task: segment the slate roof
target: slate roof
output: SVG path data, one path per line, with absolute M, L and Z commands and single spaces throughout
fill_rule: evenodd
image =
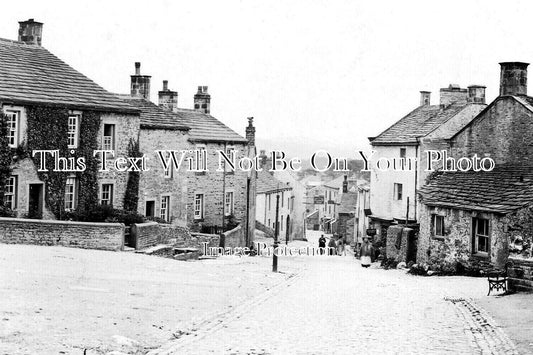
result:
M 186 130 L 190 130 L 190 127 L 182 123 L 180 117 L 169 111 L 164 110 L 150 101 L 144 99 L 132 97 L 128 95 L 118 95 L 133 106 L 137 107 L 141 111 L 140 120 L 141 128 L 150 129 Z
M 422 137 L 430 133 L 438 127 L 456 115 L 467 106 L 463 105 L 457 105 L 453 104 L 446 107 L 439 105 L 432 105 L 420 106 L 401 119 L 376 137 L 370 139 L 372 145 L 403 144 L 417 144 L 417 137 Z
M 247 140 L 217 119 L 211 115 L 200 112 L 194 110 L 179 108 L 177 114 L 181 118 L 183 123 L 191 128 L 191 131 L 189 132 L 191 141 L 216 142 L 241 143 L 247 144 Z
M 0 101 L 6 103 L 29 104 L 65 105 L 71 108 L 92 109 L 109 112 L 126 112 L 137 113 L 138 111 L 123 100 L 108 92 L 91 80 L 68 65 L 43 47 L 5 39 L 0 39 Z
M 510 166 L 502 165 L 489 172 L 447 172 L 435 177 L 426 185 L 419 190 L 423 203 L 430 206 L 438 206 L 469 210 L 492 212 L 505 214 L 529 205 L 533 204 L 533 166 Z
M 247 140 L 212 116 L 204 113 L 193 110 L 178 108 L 176 112 L 167 111 L 161 108 L 157 105 L 147 100 L 133 97 L 129 95 L 124 95 L 118 94 L 116 95 L 142 110 L 140 121 L 143 128 L 162 129 L 189 129 L 189 140 L 195 142 L 216 142 L 237 143 L 246 144 Z
M 286 184 L 282 182 L 277 179 L 271 174 L 266 170 L 263 169 L 262 171 L 258 171 L 258 175 L 256 184 L 257 194 L 266 193 L 279 191 L 286 190 L 290 190 L 293 188 Z
M 342 189 L 344 178 L 344 176 L 342 175 L 338 177 L 325 183 L 324 186 L 330 188 L 338 189 Z
M 342 193 L 341 197 L 338 214 L 347 214 L 354 213 L 357 203 L 357 193 L 355 192 L 348 191 L 347 193 Z

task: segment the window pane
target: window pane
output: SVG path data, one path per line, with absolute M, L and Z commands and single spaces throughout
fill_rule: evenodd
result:
M 103 137 L 102 148 L 105 150 L 114 150 L 114 137 L 115 125 L 113 124 L 104 124 L 104 132 Z
M 19 112 L 15 111 L 8 111 L 7 113 L 6 111 L 8 130 L 8 135 L 7 133 L 8 140 L 8 144 L 12 147 L 16 147 L 18 144 L 18 130 Z
M 77 147 L 78 127 L 78 116 L 69 116 L 68 121 L 68 147 L 71 148 L 75 148 Z

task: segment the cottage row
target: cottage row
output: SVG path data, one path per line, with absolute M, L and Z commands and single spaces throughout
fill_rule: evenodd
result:
M 370 205 L 370 224 L 377 232 L 376 238 L 387 244 L 388 256 L 397 256 L 406 261 L 426 262 L 432 267 L 449 270 L 466 267 L 497 267 L 502 269 L 517 264 L 525 265 L 532 261 L 533 214 L 531 210 L 533 199 L 533 98 L 527 95 L 527 63 L 519 62 L 501 62 L 499 96 L 489 104 L 485 104 L 485 86 L 474 85 L 465 89 L 455 85 L 440 89 L 440 103 L 432 106 L 429 92 L 422 90 L 420 105 L 407 115 L 376 137 L 370 139 L 375 158 L 416 158 L 417 164 L 414 169 L 399 171 L 382 171 L 374 166 L 371 172 Z M 488 157 L 496 163 L 493 171 L 442 172 L 443 168 L 450 168 L 452 160 L 476 155 L 481 158 Z M 425 152 L 430 150 L 445 151 L 449 158 L 445 166 L 441 164 L 434 168 L 440 172 L 427 172 Z M 399 235 L 388 235 L 391 226 L 404 226 L 415 230 L 414 238 L 403 238 L 404 247 L 394 246 Z
M 43 24 L 31 19 L 20 23 L 18 41 L 0 39 L 0 102 L 7 120 L 7 138 L 12 158 L 3 198 L 5 205 L 19 217 L 36 217 L 48 219 L 64 219 L 70 213 L 98 205 L 111 205 L 115 208 L 133 210 L 148 217 L 206 232 L 219 232 L 229 224 L 241 223 L 248 226 L 247 236 L 253 236 L 255 221 L 255 175 L 238 169 L 234 171 L 224 164 L 224 171 L 217 171 L 219 166 L 218 150 L 237 157 L 255 157 L 255 130 L 252 117 L 248 119 L 244 137 L 235 132 L 210 114 L 211 99 L 207 86 L 199 86 L 193 102 L 194 109 L 179 108 L 178 93 L 169 89 L 167 80 L 158 94 L 159 100 L 157 105 L 150 101 L 151 77 L 141 73 L 141 63 L 135 63 L 135 71 L 131 78 L 131 92 L 126 95 L 109 93 L 41 46 Z M 138 174 L 113 170 L 100 171 L 98 157 L 91 157 L 94 150 L 113 150 L 115 157 L 149 156 L 147 163 L 149 170 Z M 171 168 L 164 169 L 154 152 L 158 150 L 199 151 L 198 165 L 201 171 L 193 172 Z M 55 173 L 51 171 L 38 171 L 40 160 L 32 154 L 35 150 L 57 150 L 63 167 L 81 157 L 86 158 L 84 172 Z M 59 161 L 49 155 L 46 167 Z

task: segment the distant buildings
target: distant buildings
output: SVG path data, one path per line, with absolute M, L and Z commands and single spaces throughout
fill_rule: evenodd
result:
M 256 207 L 256 220 L 275 231 L 277 221 L 279 225 L 278 233 L 280 241 L 287 240 L 292 240 L 292 235 L 294 222 L 292 218 L 294 209 L 294 197 L 292 194 L 292 187 L 288 184 L 277 179 L 269 172 L 264 169 L 258 172 L 257 184 Z

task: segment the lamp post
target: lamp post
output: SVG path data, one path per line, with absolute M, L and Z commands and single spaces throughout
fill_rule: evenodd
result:
M 278 269 L 278 263 L 277 250 L 278 246 L 279 226 L 279 220 L 278 222 L 279 214 L 279 197 L 280 199 L 279 192 L 276 196 L 276 212 L 275 223 L 274 244 L 274 249 L 273 258 L 272 271 L 277 273 Z

